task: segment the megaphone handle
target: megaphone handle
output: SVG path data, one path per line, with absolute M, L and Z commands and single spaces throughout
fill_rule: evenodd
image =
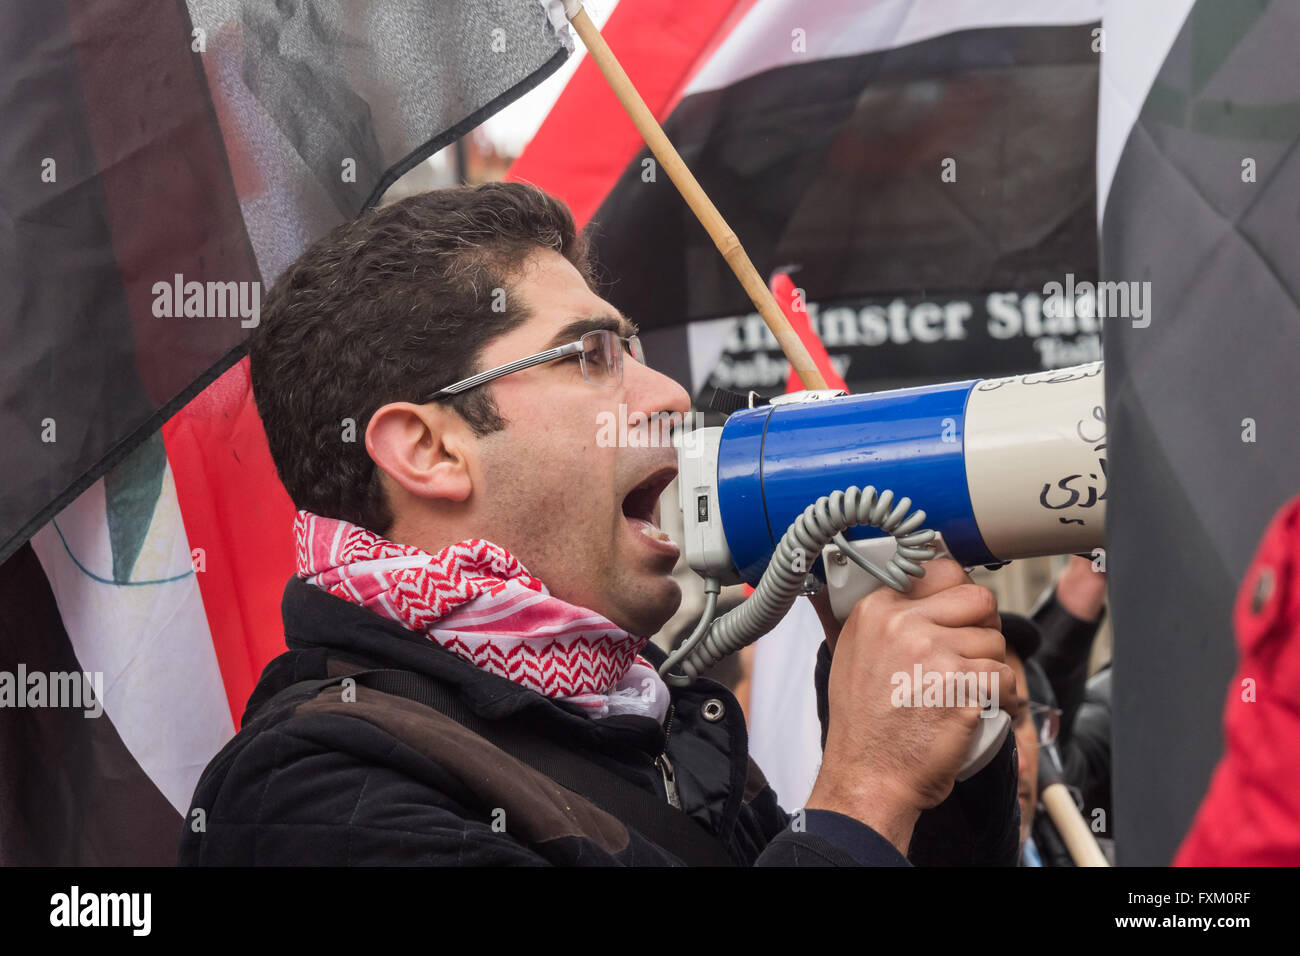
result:
M 1005 711 L 999 710 L 995 716 L 990 718 L 980 718 L 978 727 L 967 754 L 966 762 L 956 777 L 957 781 L 965 781 L 986 767 L 1000 750 L 1011 727 L 1011 718 Z

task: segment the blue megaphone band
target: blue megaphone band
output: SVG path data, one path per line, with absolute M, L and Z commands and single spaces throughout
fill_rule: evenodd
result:
M 966 475 L 964 444 L 966 405 L 976 380 L 845 397 L 831 401 L 766 406 L 737 412 L 728 419 L 720 441 L 718 467 L 719 505 L 727 542 L 736 566 L 745 579 L 755 585 L 770 561 L 776 542 L 806 507 L 824 495 L 853 486 L 893 490 L 896 499 L 906 496 L 927 513 L 926 526 L 940 533 L 953 557 L 966 567 L 997 562 L 985 544 L 975 521 Z M 877 529 L 857 527 L 846 534 L 851 539 L 881 536 Z

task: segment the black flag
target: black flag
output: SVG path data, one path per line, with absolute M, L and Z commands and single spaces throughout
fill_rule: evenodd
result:
M 0 13 L 0 203 L 0 303 L 0 432 L 7 444 L 0 466 L 0 562 L 238 357 L 249 330 L 257 321 L 262 291 L 310 240 L 374 202 L 397 177 L 538 83 L 567 57 L 568 27 L 558 34 L 539 0 L 444 3 L 409 0 L 277 3 L 231 0 L 67 0 L 13 0 Z
M 1300 447 L 1293 418 L 1300 403 L 1300 261 L 1295 247 L 1300 214 L 1300 67 L 1292 47 L 1300 25 L 1297 5 L 1259 0 L 1198 0 L 1181 26 L 1135 8 L 1123 12 L 1124 42 L 1107 19 L 1117 78 L 1140 76 L 1132 58 L 1163 57 L 1148 90 L 1115 88 L 1115 102 L 1103 104 L 1103 119 L 1132 128 L 1101 131 L 1101 139 L 1123 144 L 1104 206 L 1101 262 L 1105 280 L 1148 292 L 1149 315 L 1107 317 L 1104 336 L 1111 475 L 1108 523 L 1110 586 L 1115 634 L 1114 721 L 1115 838 L 1121 864 L 1160 865 L 1170 862 L 1202 797 L 1220 750 L 1225 690 L 1234 665 L 1231 605 L 1257 543 L 1272 514 L 1300 489 Z M 1123 101 L 1143 104 L 1135 120 L 1124 115 Z

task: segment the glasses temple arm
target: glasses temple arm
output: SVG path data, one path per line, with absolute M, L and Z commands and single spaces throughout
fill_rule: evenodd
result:
M 510 363 L 482 372 L 448 386 L 433 393 L 425 399 L 426 403 L 444 397 L 458 394 L 503 376 L 518 371 L 581 351 L 583 347 L 581 341 L 578 341 L 514 361 Z

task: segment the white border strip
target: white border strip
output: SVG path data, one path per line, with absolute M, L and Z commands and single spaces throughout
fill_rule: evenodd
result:
M 1153 84 L 1196 0 L 1106 0 L 1103 21 L 1106 45 L 1101 64 L 1097 169 L 1097 220 L 1102 224 L 1109 192 L 1124 146 Z
M 819 0 L 814 4 L 795 3 L 788 0 L 758 0 L 686 88 L 685 95 L 725 87 L 773 68 L 900 47 L 926 39 L 970 29 L 1007 26 L 1066 25 L 1101 21 L 1103 0 Z M 800 52 L 794 30 L 803 30 L 803 48 Z

